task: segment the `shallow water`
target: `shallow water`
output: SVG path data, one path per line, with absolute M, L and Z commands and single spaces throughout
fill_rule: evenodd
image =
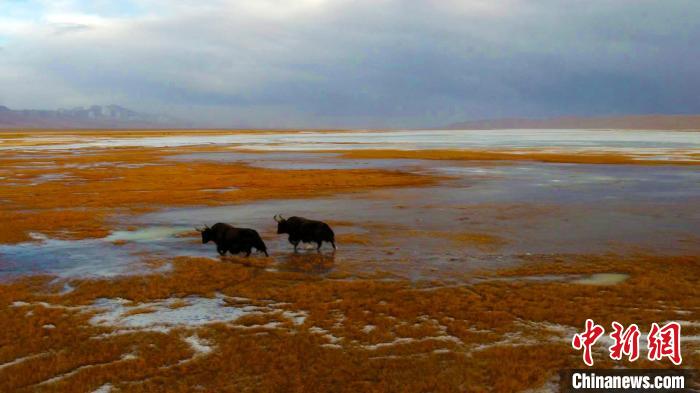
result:
M 220 221 L 259 230 L 276 262 L 270 269 L 297 270 L 299 259 L 284 236 L 277 235 L 272 216 L 278 213 L 330 220 L 339 239 L 339 251 L 331 255 L 329 246 L 324 246 L 327 263 L 311 272 L 321 274 L 339 270 L 350 274 L 382 271 L 410 279 L 460 277 L 476 270 L 513 265 L 526 254 L 633 252 L 696 254 L 700 249 L 700 210 L 700 171 L 691 166 L 666 166 L 551 164 L 526 162 L 433 161 L 429 160 L 345 159 L 334 153 L 306 152 L 245 153 L 235 151 L 168 156 L 168 160 L 191 161 L 240 162 L 264 168 L 311 169 L 376 168 L 431 173 L 450 177 L 436 186 L 381 190 L 302 200 L 269 200 L 219 207 L 170 208 L 136 217 L 118 217 L 118 229 L 105 238 L 74 241 L 49 239 L 11 245 L 0 245 L 0 276 L 45 272 L 62 276 L 104 276 L 145 271 L 144 260 L 177 256 L 216 256 L 213 244 L 202 245 L 191 228 Z M 79 147 L 134 143 L 145 145 L 237 142 L 248 148 L 295 149 L 311 141 L 348 147 L 347 143 L 360 143 L 362 147 L 394 145 L 409 148 L 484 146 L 489 147 L 564 146 L 568 148 L 603 146 L 645 149 L 700 148 L 699 134 L 681 132 L 593 131 L 569 130 L 563 132 L 518 130 L 514 131 L 429 131 L 337 133 L 290 133 L 151 138 L 105 138 L 81 143 Z M 216 195 L 236 188 L 200 190 Z M 490 236 L 495 242 L 480 243 L 480 236 Z M 302 258 L 316 254 L 312 251 L 301 251 Z M 65 181 L 60 178 L 46 178 L 42 181 Z
M 45 272 L 66 276 L 83 275 L 108 276 L 142 270 L 134 269 L 144 257 L 203 256 L 217 257 L 213 245 L 203 245 L 192 233 L 193 227 L 220 222 L 259 229 L 280 269 L 294 269 L 295 257 L 285 235 L 277 235 L 273 215 L 280 213 L 341 222 L 333 227 L 339 239 L 339 251 L 331 255 L 329 245 L 323 247 L 334 269 L 352 273 L 383 271 L 411 279 L 450 277 L 481 269 L 511 265 L 527 254 L 627 252 L 631 250 L 676 254 L 699 251 L 696 228 L 700 227 L 700 214 L 694 207 L 700 203 L 700 172 L 688 167 L 644 167 L 629 165 L 597 165 L 518 163 L 503 165 L 433 161 L 424 170 L 448 175 L 454 178 L 434 187 L 394 189 L 305 200 L 273 200 L 229 206 L 165 209 L 159 212 L 123 219 L 123 227 L 139 227 L 134 231 L 118 230 L 103 239 L 73 241 L 50 239 L 12 245 L 0 245 L 0 271 L 6 274 Z M 491 246 L 451 240 L 450 234 L 469 233 L 491 235 L 504 243 Z M 354 235 L 368 244 L 342 242 L 344 235 Z M 315 255 L 315 250 L 302 250 L 301 255 Z M 328 268 L 317 271 L 327 274 Z
M 169 156 L 169 160 L 192 162 L 199 161 L 242 163 L 255 167 L 274 169 L 301 170 L 361 169 L 408 169 L 431 165 L 428 160 L 401 159 L 343 159 L 336 153 L 307 153 L 291 152 L 261 153 L 244 153 L 232 151 L 227 152 L 194 153 Z
M 48 238 L 40 234 L 34 234 L 36 240 L 12 245 L 0 245 L 0 278 L 36 273 L 52 274 L 63 278 L 79 276 L 84 277 L 109 277 L 125 274 L 141 274 L 153 269 L 143 263 L 147 258 L 170 257 L 180 255 L 207 256 L 211 254 L 193 247 L 194 240 L 180 238 L 176 235 L 192 231 L 191 227 L 173 226 L 162 226 L 160 227 L 148 227 L 133 231 L 116 231 L 103 239 L 65 240 Z M 159 269 L 167 269 L 167 265 Z
M 572 282 L 576 284 L 587 285 L 597 285 L 602 286 L 611 285 L 615 285 L 624 281 L 628 279 L 630 275 L 619 273 L 600 273 L 596 274 L 593 274 L 589 276 L 581 278 Z
M 260 229 L 275 251 L 289 249 L 285 239 L 275 235 L 274 214 L 297 215 L 336 221 L 349 221 L 364 229 L 365 238 L 379 240 L 371 246 L 342 244 L 336 260 L 349 258 L 362 260 L 371 269 L 388 270 L 400 275 L 417 276 L 432 275 L 431 269 L 454 273 L 512 263 L 522 254 L 601 252 L 626 252 L 632 249 L 644 249 L 652 252 L 679 253 L 697 251 L 699 245 L 687 242 L 700 226 L 700 215 L 693 207 L 700 199 L 700 173 L 683 168 L 621 166 L 573 165 L 519 164 L 511 167 L 444 168 L 446 172 L 460 177 L 437 187 L 383 190 L 367 194 L 305 200 L 280 200 L 233 206 L 165 210 L 139 218 L 149 225 L 181 225 L 187 222 L 211 223 L 221 221 Z M 504 238 L 506 244 L 494 251 L 456 244 L 435 234 L 460 232 L 483 233 Z M 358 231 L 355 227 L 336 226 L 337 235 Z M 476 177 L 470 175 L 477 169 Z
M 10 245 L 0 245 L 0 276 L 14 276 L 35 273 L 41 273 L 54 274 L 62 277 L 79 276 L 114 276 L 131 270 L 135 272 L 142 272 L 146 269 L 138 265 L 139 258 L 134 255 L 125 247 L 115 247 L 107 241 L 91 239 L 81 240 L 44 239 L 37 242 L 28 242 Z

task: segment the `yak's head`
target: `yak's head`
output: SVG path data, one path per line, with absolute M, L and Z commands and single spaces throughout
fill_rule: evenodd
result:
M 199 228 L 195 228 L 197 231 L 201 233 L 202 241 L 203 244 L 205 244 L 212 240 L 212 229 L 205 225 L 204 227 Z
M 288 230 L 287 220 L 280 215 L 275 215 L 274 218 L 275 220 L 278 224 L 277 230 L 277 234 L 280 234 L 289 233 Z

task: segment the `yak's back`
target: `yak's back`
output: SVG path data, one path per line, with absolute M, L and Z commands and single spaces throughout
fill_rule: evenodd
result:
M 334 234 L 329 225 L 322 221 L 308 219 L 301 217 L 297 217 L 299 221 L 296 227 L 297 230 L 304 240 L 333 240 Z
M 230 231 L 236 229 L 232 225 L 224 223 L 215 223 L 211 228 L 212 236 L 213 240 L 217 242 L 221 241 L 227 237 L 227 235 Z

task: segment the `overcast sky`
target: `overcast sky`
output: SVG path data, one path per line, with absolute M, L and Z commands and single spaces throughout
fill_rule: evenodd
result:
M 146 112 L 169 114 L 214 127 L 419 127 L 484 118 L 653 113 L 700 113 L 700 1 L 586 0 L 436 0 L 430 1 L 336 0 L 249 0 L 143 0 L 121 1 L 85 0 L 0 0 L 0 104 L 15 108 L 49 109 L 111 103 Z

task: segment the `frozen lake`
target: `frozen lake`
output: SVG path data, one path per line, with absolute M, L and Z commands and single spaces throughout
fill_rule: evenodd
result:
M 55 150 L 113 147 L 172 147 L 202 145 L 231 145 L 235 148 L 251 150 L 276 151 L 298 151 L 380 149 L 414 150 L 425 149 L 547 149 L 575 151 L 584 150 L 653 154 L 661 156 L 676 156 L 700 150 L 700 132 L 637 130 L 517 130 L 433 130 L 316 132 L 312 131 L 286 132 L 198 134 L 135 137 L 110 135 L 105 137 L 94 135 L 87 137 L 78 135 L 42 136 L 41 143 L 35 138 L 30 136 L 19 140 L 5 140 L 0 149 L 37 150 Z

